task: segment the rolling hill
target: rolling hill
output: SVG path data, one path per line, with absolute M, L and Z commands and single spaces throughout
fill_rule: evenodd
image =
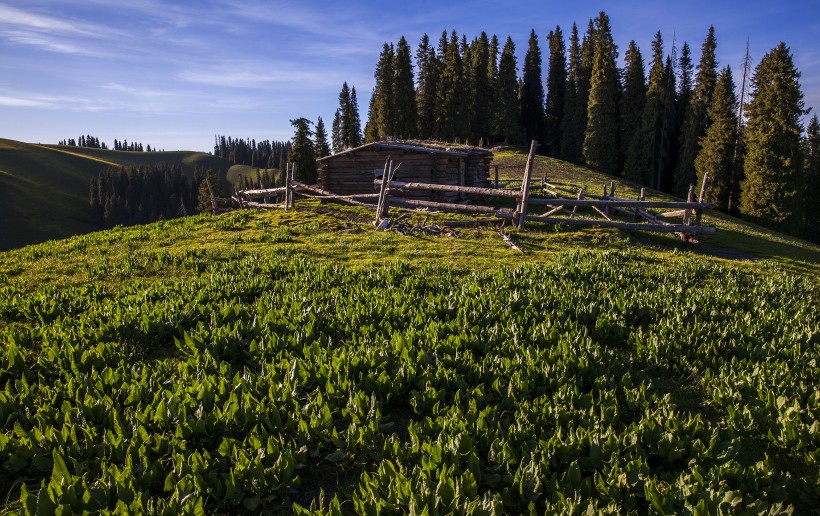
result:
M 24 143 L 0 138 L 0 250 L 4 250 L 100 229 L 88 217 L 88 195 L 90 179 L 106 168 L 116 166 L 137 166 L 161 162 L 180 164 L 191 173 L 197 167 L 212 168 L 225 178 L 230 166 L 227 161 L 201 152 L 178 151 L 170 152 L 132 152 Z

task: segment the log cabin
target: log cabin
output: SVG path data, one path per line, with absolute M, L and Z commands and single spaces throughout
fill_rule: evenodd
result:
M 393 179 L 397 181 L 441 184 L 461 186 L 490 187 L 489 173 L 493 153 L 481 148 L 449 143 L 411 140 L 387 140 L 370 143 L 325 157 L 318 160 L 318 187 L 338 195 L 378 193 L 379 186 L 374 184 L 374 180 L 382 177 L 386 160 L 390 158 L 399 167 Z M 459 193 L 416 191 L 406 195 L 413 198 L 449 202 L 460 199 Z

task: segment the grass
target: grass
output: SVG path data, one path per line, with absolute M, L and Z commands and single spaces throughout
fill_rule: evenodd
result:
M 24 143 L 0 138 L 0 250 L 66 237 L 99 229 L 88 217 L 88 195 L 90 179 L 110 166 L 137 166 L 160 162 L 183 165 L 188 172 L 199 166 L 227 173 L 227 161 L 199 152 L 130 152 Z

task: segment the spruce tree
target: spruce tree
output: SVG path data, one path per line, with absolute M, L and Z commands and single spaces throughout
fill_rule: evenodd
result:
M 573 23 L 570 39 L 566 92 L 561 130 L 560 155 L 563 160 L 578 163 L 581 158 L 581 148 L 577 144 L 579 140 L 577 134 L 581 123 L 578 98 L 580 94 L 579 89 L 579 80 L 581 60 L 581 53 L 577 25 Z
M 350 92 L 347 82 L 344 82 L 339 95 L 339 106 L 334 117 L 332 128 L 332 135 L 334 152 L 339 152 L 344 149 L 353 146 L 349 136 L 351 123 L 350 116 L 351 99 Z
M 719 73 L 713 96 L 712 103 L 709 107 L 707 114 L 711 123 L 704 137 L 701 141 L 701 149 L 696 159 L 695 163 L 697 174 L 697 184 L 701 184 L 705 173 L 711 178 L 707 192 L 707 199 L 711 202 L 715 203 L 718 209 L 725 212 L 728 210 L 737 134 L 737 101 L 732 73 L 728 66 Z
M 366 140 L 371 141 L 376 141 L 382 136 L 394 136 L 396 116 L 394 88 L 395 77 L 395 53 L 392 44 L 384 43 L 374 74 L 375 84 L 371 98 L 366 129 Z
M 498 61 L 500 54 L 500 49 L 498 37 L 494 34 L 490 41 L 487 68 L 488 94 L 488 103 L 485 109 L 488 117 L 489 132 L 488 135 L 490 141 L 484 143 L 489 143 L 497 138 L 495 123 L 496 102 L 498 75 Z
M 480 141 L 488 142 L 492 132 L 491 121 L 492 117 L 491 104 L 491 85 L 489 73 L 490 67 L 490 43 L 486 33 L 482 32 L 479 38 L 474 40 L 470 50 L 471 66 L 469 96 L 470 130 L 470 139 L 476 143 Z
M 330 147 L 328 143 L 326 129 L 323 121 L 321 117 L 318 117 L 317 120 L 315 132 L 315 154 L 317 159 L 330 155 Z
M 715 55 L 716 43 L 714 27 L 710 26 L 707 36 L 702 46 L 701 58 L 697 70 L 697 74 L 695 79 L 696 85 L 686 109 L 680 136 L 678 157 L 674 175 L 674 192 L 680 196 L 685 196 L 690 184 L 696 181 L 695 159 L 700 149 L 700 140 L 703 136 L 708 126 L 707 110 L 711 103 L 717 76 L 717 63 Z
M 521 119 L 524 135 L 525 144 L 533 140 L 542 143 L 544 134 L 544 109 L 545 103 L 541 69 L 542 65 L 542 58 L 537 35 L 532 29 L 524 62 L 521 95 Z
M 661 180 L 667 163 L 668 153 L 668 148 L 666 140 L 666 121 L 667 73 L 664 65 L 662 36 L 658 30 L 652 45 L 653 51 L 653 59 L 650 73 L 646 104 L 642 114 L 640 130 L 631 143 L 624 172 L 626 177 L 636 182 L 657 188 Z
M 547 79 L 547 95 L 545 113 L 545 150 L 547 155 L 557 158 L 560 154 L 561 130 L 565 109 L 565 104 L 567 85 L 567 73 L 566 50 L 560 26 L 556 26 L 555 30 L 549 33 L 548 40 L 550 53 L 549 58 L 549 67 Z
M 750 219 L 788 231 L 797 232 L 800 226 L 797 218 L 799 177 L 803 165 L 800 118 L 805 113 L 803 97 L 799 82 L 800 74 L 795 67 L 789 48 L 782 42 L 763 57 L 756 68 L 752 81 L 751 99 L 747 109 L 747 123 L 745 131 L 746 154 L 744 168 L 745 178 L 741 186 L 741 213 Z
M 313 132 L 310 127 L 311 121 L 305 118 L 298 118 L 289 121 L 295 129 L 295 131 L 292 142 L 292 147 L 288 155 L 288 161 L 296 166 L 296 176 L 302 183 L 312 184 L 316 182 L 317 167 L 314 143 L 311 139 Z
M 356 89 L 355 86 L 351 88 L 350 96 L 350 100 L 345 111 L 345 130 L 344 134 L 346 146 L 353 148 L 358 147 L 362 144 L 362 138 L 361 121 L 359 112 L 359 108 Z
M 802 197 L 802 210 L 803 227 L 802 236 L 812 242 L 820 244 L 820 200 L 820 125 L 816 113 L 810 121 L 806 129 L 806 135 L 804 146 L 805 163 L 801 185 Z
M 404 139 L 413 138 L 417 133 L 417 113 L 413 69 L 410 47 L 403 35 L 397 44 L 395 58 L 395 75 L 392 91 L 394 96 L 395 116 L 395 136 Z
M 344 147 L 342 135 L 343 130 L 342 125 L 342 120 L 341 109 L 337 108 L 335 112 L 332 124 L 331 135 L 332 147 L 334 154 L 342 151 Z M 267 168 L 273 168 L 272 166 Z
M 496 135 L 505 143 L 518 145 L 522 143 L 519 110 L 517 68 L 515 53 L 515 45 L 509 35 L 502 50 L 499 64 L 498 77 L 495 90 L 495 113 L 494 122 Z
M 616 174 L 619 168 L 618 145 L 618 122 L 619 80 L 616 66 L 617 48 L 613 40 L 608 16 L 602 11 L 596 21 L 596 33 L 594 59 L 588 106 L 588 120 L 583 148 L 584 159 L 590 167 L 610 174 Z
M 676 77 L 672 58 L 667 56 L 664 72 L 664 82 L 665 92 L 663 106 L 663 130 L 662 134 L 664 153 L 664 161 L 657 181 L 656 188 L 661 191 L 671 193 L 674 186 L 674 174 L 677 155 L 676 143 L 680 129 L 677 114 L 677 102 Z
M 644 62 L 639 48 L 634 40 L 629 45 L 625 57 L 626 66 L 623 91 L 620 104 L 620 157 L 621 169 L 619 173 L 623 174 L 623 166 L 631 144 L 640 126 L 643 112 L 646 101 L 646 86 Z
M 213 213 L 213 205 L 210 197 L 219 198 L 225 197 L 223 191 L 218 175 L 212 169 L 208 169 L 204 176 L 200 182 L 198 190 L 197 203 L 197 211 L 200 213 Z M 118 214 L 112 218 L 124 217 L 124 214 Z M 113 213 L 117 210 L 111 210 Z M 115 224 L 121 222 L 114 222 Z
M 418 70 L 416 96 L 417 116 L 417 135 L 423 139 L 431 138 L 435 131 L 435 115 L 439 66 L 438 60 L 434 49 L 430 43 L 428 35 L 423 34 L 416 53 L 416 61 Z
M 469 121 L 467 112 L 468 104 L 467 94 L 468 90 L 463 75 L 464 68 L 459 45 L 459 41 L 456 31 L 452 32 L 448 43 L 446 31 L 443 35 L 439 46 L 442 62 L 442 67 L 437 97 L 436 126 L 436 137 L 441 140 L 453 141 L 457 138 L 466 138 Z

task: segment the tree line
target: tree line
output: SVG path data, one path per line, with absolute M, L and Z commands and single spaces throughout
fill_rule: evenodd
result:
M 101 142 L 100 139 L 90 135 L 81 135 L 77 140 L 71 138 L 59 141 L 57 145 L 68 146 L 73 146 L 91 148 L 102 149 L 106 150 L 109 149 L 105 142 Z M 111 149 L 118 151 L 145 152 L 158 152 L 160 149 L 152 149 L 149 144 L 144 147 L 142 143 L 134 142 L 129 142 L 125 140 L 120 141 L 115 138 Z
M 217 197 L 222 197 L 223 183 L 214 172 L 197 167 L 190 178 L 184 171 L 182 165 L 171 165 L 164 162 L 140 167 L 114 167 L 103 170 L 99 175 L 91 179 L 89 191 L 89 202 L 92 220 L 108 228 L 118 225 L 133 225 L 174 218 L 210 210 L 210 195 L 208 188 L 209 184 Z M 204 180 L 207 176 L 209 183 Z
M 617 64 L 619 50 L 613 39 L 609 17 L 603 12 L 589 21 L 583 36 L 574 23 L 567 41 L 559 25 L 547 33 L 547 74 L 542 76 L 541 40 L 532 29 L 520 75 L 514 45 L 509 36 L 502 46 L 497 36 L 484 33 L 468 42 L 465 35 L 444 31 L 434 49 L 427 34 L 422 36 L 413 61 L 407 40 L 402 36 L 396 45 L 384 43 L 374 72 L 375 82 L 363 135 L 365 143 L 385 136 L 460 141 L 481 145 L 504 143 L 518 145 L 537 139 L 540 153 L 624 178 L 684 198 L 691 184 L 699 184 L 706 172 L 711 179 L 707 196 L 723 211 L 817 241 L 818 199 L 817 121 L 815 116 L 804 130 L 800 119 L 807 114 L 793 57 L 784 42 L 767 53 L 752 71 L 745 61 L 739 99 L 731 66 L 720 67 L 716 58 L 717 39 L 714 28 L 709 26 L 696 67 L 688 42 L 666 53 L 662 32 L 656 32 L 647 64 L 635 40 L 629 42 L 622 69 Z M 361 142 L 353 137 L 344 140 L 334 128 L 334 153 Z M 345 111 L 341 99 L 337 117 Z
M 284 167 L 292 145 L 289 141 L 285 142 L 265 140 L 258 142 L 254 139 L 243 139 L 228 137 L 216 134 L 213 155 L 228 161 L 232 164 L 245 165 L 259 168 L 280 169 Z

